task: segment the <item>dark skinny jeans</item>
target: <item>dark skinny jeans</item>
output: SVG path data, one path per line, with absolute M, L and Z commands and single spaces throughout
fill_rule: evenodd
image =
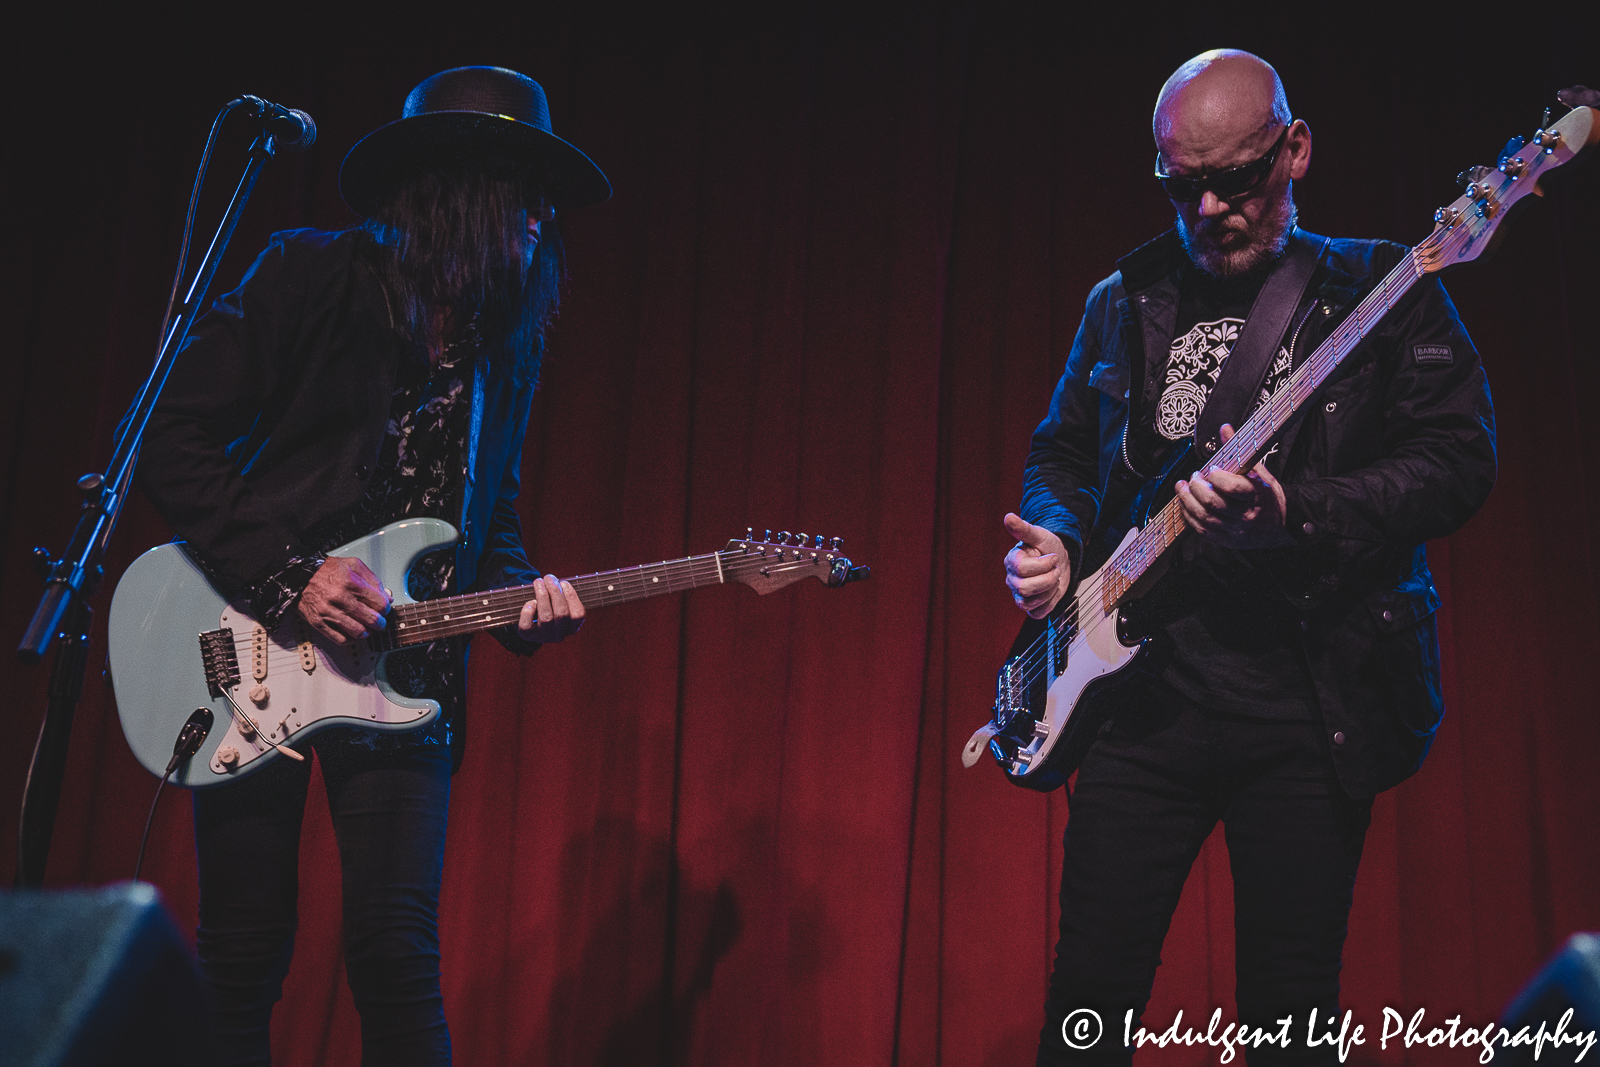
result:
M 416 745 L 390 750 L 367 748 L 342 728 L 319 734 L 302 752 L 315 751 L 327 790 L 342 869 L 344 953 L 348 980 L 361 1021 L 364 1065 L 395 1067 L 449 1064 L 450 1042 L 442 1005 L 437 921 L 451 766 L 448 747 Z M 199 958 L 217 1010 L 214 1062 L 220 1065 L 270 1064 L 269 1023 L 289 967 L 297 921 L 300 831 L 312 766 L 278 756 L 273 765 L 235 783 L 194 793 L 194 811 L 200 885 Z M 329 887 L 332 871 L 310 872 L 320 892 Z
M 1325 1045 L 1307 1049 L 1307 1014 L 1319 1009 L 1319 1037 L 1328 1016 L 1337 1010 L 1342 948 L 1372 800 L 1349 800 L 1337 783 L 1319 721 L 1257 721 L 1201 709 L 1159 681 L 1139 677 L 1118 689 L 1114 723 L 1092 746 L 1079 771 L 1065 835 L 1059 938 L 1037 1064 L 1129 1064 L 1131 1053 L 1122 1044 L 1125 1014 L 1131 1008 L 1135 1035 L 1150 996 L 1162 944 L 1192 862 L 1219 819 L 1224 825 L 1234 886 L 1238 1020 L 1276 1030 L 1275 1020 L 1293 1015 L 1289 1050 L 1266 1045 L 1244 1051 L 1249 1065 L 1337 1063 L 1336 1051 Z M 1103 1035 L 1087 1049 L 1070 1049 L 1062 1035 L 1063 1020 L 1078 1009 L 1091 1009 L 1102 1019 Z M 1183 1027 L 1203 1033 L 1215 1004 L 1184 1003 Z M 1157 1036 L 1173 1021 L 1165 1018 L 1149 1022 Z M 1078 1029 L 1080 1044 L 1092 1029 Z

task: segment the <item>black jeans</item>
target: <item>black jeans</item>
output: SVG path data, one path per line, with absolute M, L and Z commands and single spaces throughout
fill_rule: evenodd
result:
M 1264 1044 L 1246 1052 L 1249 1064 L 1337 1062 L 1329 1046 L 1306 1047 L 1307 1012 L 1321 1010 L 1318 1035 L 1337 1006 L 1342 949 L 1371 800 L 1351 801 L 1337 783 L 1319 722 L 1258 722 L 1201 709 L 1158 681 L 1140 677 L 1119 687 L 1113 724 L 1093 745 L 1080 768 L 1066 829 L 1059 940 L 1037 1063 L 1129 1063 L 1132 1052 L 1123 1046 L 1124 1014 L 1131 1009 L 1135 1034 L 1148 1001 L 1166 932 L 1192 863 L 1218 820 L 1223 821 L 1234 883 L 1238 1020 L 1276 1030 L 1275 1020 L 1293 1015 L 1289 1049 Z M 1083 1008 L 1097 1013 L 1104 1028 L 1097 1042 L 1087 1044 L 1093 1026 L 1068 1031 L 1084 1049 L 1071 1048 L 1062 1034 L 1063 1019 Z M 1182 1025 L 1203 1032 L 1215 1004 L 1187 1004 Z M 1157 1035 L 1172 1021 L 1151 1020 Z
M 438 745 L 369 749 L 353 731 L 336 729 L 317 735 L 312 746 L 321 765 L 341 858 L 344 950 L 348 981 L 361 1019 L 364 1065 L 448 1065 L 451 1047 L 442 1007 L 437 921 L 451 765 L 449 748 Z M 300 830 L 312 768 L 280 756 L 272 766 L 235 783 L 194 793 L 194 811 L 200 887 L 199 959 L 217 1009 L 215 1064 L 270 1064 L 269 1021 L 289 966 L 295 932 Z M 330 872 L 317 871 L 314 880 L 326 884 Z

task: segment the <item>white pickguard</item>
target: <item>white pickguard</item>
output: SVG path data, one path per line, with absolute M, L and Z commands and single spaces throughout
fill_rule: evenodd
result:
M 1021 753 L 1028 756 L 1025 774 L 1044 764 L 1055 744 L 1061 737 L 1085 690 L 1092 682 L 1124 668 L 1140 650 L 1141 645 L 1127 646 L 1118 639 L 1116 614 L 1107 615 L 1096 592 L 1101 586 L 1100 579 L 1104 566 L 1080 583 L 1076 592 L 1079 628 L 1068 649 L 1066 667 L 1047 690 L 1045 713 L 1040 718 L 1049 730 L 1044 736 L 1035 738 Z M 1138 534 L 1131 529 L 1124 539 L 1124 545 Z
M 154 547 L 134 561 L 117 585 L 108 621 L 108 652 L 124 734 L 136 759 L 154 774 L 163 775 L 184 722 L 199 708 L 211 711 L 214 724 L 196 754 L 179 765 L 172 782 L 192 789 L 222 785 L 270 764 L 279 755 L 268 739 L 291 751 L 311 733 L 334 724 L 394 732 L 424 726 L 440 713 L 435 701 L 403 696 L 388 685 L 385 654 L 364 640 L 337 647 L 317 638 L 308 648 L 312 670 L 305 671 L 299 646 L 305 638 L 294 612 L 285 626 L 269 635 L 264 677 L 256 679 L 255 620 L 217 594 L 204 573 L 179 544 Z M 410 604 L 404 585 L 409 568 L 421 555 L 454 543 L 455 529 L 440 520 L 424 518 L 393 523 L 332 552 L 362 559 L 395 595 L 396 605 Z M 240 683 L 227 692 L 266 736 L 249 727 L 227 699 L 212 693 L 206 660 L 206 635 L 221 629 L 229 630 Z M 251 692 L 259 684 L 266 688 L 252 701 Z
M 209 762 L 213 773 L 231 775 L 272 749 L 272 741 L 282 746 L 328 719 L 340 719 L 378 725 L 417 725 L 436 714 L 431 706 L 406 706 L 393 702 L 376 683 L 381 656 L 362 640 L 341 647 L 329 645 L 297 621 L 268 632 L 264 677 L 258 678 L 254 653 L 256 622 L 241 608 L 232 604 L 222 614 L 219 625 L 234 631 L 242 682 L 232 691 L 236 702 L 270 740 L 264 740 L 230 708 L 231 721 Z M 309 642 L 310 671 L 300 643 Z M 226 756 L 231 752 L 238 757 L 230 763 Z M 264 699 L 252 699 L 252 691 Z
M 1075 593 L 1078 628 L 1066 651 L 1066 664 L 1047 689 L 1044 712 L 1039 717 L 1034 738 L 1009 763 L 1009 773 L 1024 778 L 1046 764 L 1058 741 L 1063 737 L 1086 689 L 1098 680 L 1123 669 L 1140 651 L 1143 643 L 1127 646 L 1118 638 L 1116 610 L 1106 613 L 1099 594 L 1106 572 L 1123 548 L 1138 535 L 1139 529 L 1130 529 L 1109 562 L 1078 583 Z M 993 721 L 972 735 L 963 753 L 963 762 L 970 767 L 976 763 L 996 731 Z

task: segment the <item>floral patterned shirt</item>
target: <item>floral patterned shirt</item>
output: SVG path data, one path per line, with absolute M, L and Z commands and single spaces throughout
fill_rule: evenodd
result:
M 467 444 L 471 417 L 473 360 L 482 343 L 475 318 L 457 339 L 446 345 L 437 364 L 427 371 L 402 369 L 392 400 L 384 442 L 364 497 L 354 509 L 307 532 L 305 540 L 320 547 L 319 554 L 295 558 L 245 591 L 255 615 L 271 628 L 289 613 L 329 551 L 384 525 L 410 517 L 431 516 L 458 523 L 465 489 Z M 386 664 L 390 681 L 404 695 L 433 698 L 442 704 L 442 717 L 421 731 L 394 733 L 349 729 L 327 732 L 326 737 L 369 748 L 402 749 L 420 745 L 450 745 L 452 723 L 458 720 L 465 701 L 466 636 L 448 638 L 391 653 Z M 408 575 L 408 592 L 417 601 L 453 594 L 454 552 L 446 549 L 421 558 Z

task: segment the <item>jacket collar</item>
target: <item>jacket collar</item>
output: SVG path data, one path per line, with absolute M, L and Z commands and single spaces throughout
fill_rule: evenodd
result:
M 1147 289 L 1161 281 L 1171 279 L 1185 262 L 1187 255 L 1174 227 L 1117 260 L 1117 268 L 1121 273 L 1124 292 L 1135 293 Z

